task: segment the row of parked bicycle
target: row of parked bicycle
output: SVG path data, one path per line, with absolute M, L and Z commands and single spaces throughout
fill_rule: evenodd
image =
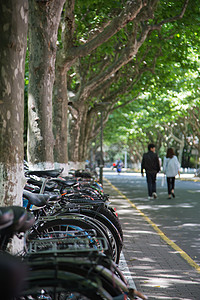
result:
M 143 295 L 129 286 L 123 274 L 118 267 L 123 244 L 123 232 L 117 214 L 110 204 L 108 195 L 103 192 L 103 187 L 86 171 L 74 171 L 68 176 L 62 176 L 62 169 L 39 171 L 31 171 L 25 163 L 25 174 L 27 181 L 23 193 L 23 207 L 0 207 L 0 245 L 1 249 L 0 256 L 0 287 L 2 299 L 7 300 L 15 299 L 22 300 L 46 299 L 51 300 L 66 300 L 71 299 L 88 300 L 135 299 L 139 298 L 146 299 Z M 24 246 L 23 250 L 16 257 L 8 253 L 9 244 L 15 234 L 19 237 L 23 232 Z

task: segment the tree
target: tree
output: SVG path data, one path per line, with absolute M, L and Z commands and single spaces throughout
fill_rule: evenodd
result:
M 187 147 L 191 150 L 199 147 L 199 134 L 198 130 L 199 110 L 200 105 L 199 100 L 198 55 L 193 53 L 188 61 L 187 74 L 183 70 L 178 64 L 174 69 L 175 78 L 169 77 L 171 83 L 167 81 L 167 77 L 165 75 L 165 85 L 158 81 L 150 80 L 152 88 L 148 88 L 148 92 L 143 93 L 135 102 L 125 107 L 119 112 L 113 112 L 104 131 L 105 140 L 110 144 L 118 140 L 120 145 L 123 143 L 129 145 L 129 153 L 133 154 L 133 160 L 138 159 L 144 151 L 149 141 L 156 143 L 161 158 L 165 155 L 167 147 L 174 147 L 179 157 L 179 161 L 182 162 L 183 150 Z M 168 60 L 168 68 L 170 68 L 170 60 Z M 162 79 L 162 73 L 158 74 Z
M 22 193 L 24 184 L 23 179 L 23 157 L 24 151 L 23 147 L 24 95 L 24 71 L 27 40 L 28 18 L 28 4 L 26 0 L 10 1 L 2 0 L 0 4 L 0 34 L 1 38 L 0 49 L 0 61 L 1 65 L 0 82 L 0 107 L 1 109 L 0 116 L 0 197 L 2 206 L 13 205 L 21 205 L 22 201 Z
M 52 94 L 55 75 L 55 70 L 56 48 L 58 28 L 61 14 L 65 0 L 39 1 L 33 0 L 29 0 L 29 77 L 28 100 L 28 122 L 27 155 L 29 163 L 36 168 L 43 168 L 52 167 L 54 162 L 53 153 L 54 141 L 52 129 Z
M 198 17 L 196 6 L 190 2 L 183 19 L 179 22 L 175 22 L 171 28 L 170 39 L 164 39 L 163 34 L 161 41 L 162 43 L 161 54 L 158 58 L 154 69 L 150 72 L 144 73 L 138 83 L 137 87 L 141 92 L 138 98 L 138 110 L 140 106 L 139 123 L 137 106 L 133 103 L 125 108 L 121 109 L 121 119 L 118 112 L 113 112 L 104 133 L 105 138 L 110 145 L 111 138 L 115 136 L 115 131 L 120 144 L 126 136 L 126 141 L 131 147 L 131 153 L 138 152 L 143 153 L 143 145 L 147 146 L 148 140 L 154 141 L 158 146 L 162 157 L 165 153 L 166 147 L 171 146 L 175 148 L 179 154 L 181 159 L 183 149 L 189 141 L 190 147 L 193 142 L 193 147 L 198 147 L 198 134 L 195 128 L 198 128 L 198 118 L 199 96 L 199 33 L 199 28 L 196 21 Z M 154 43 L 152 34 L 148 42 L 153 47 Z M 147 56 L 145 60 L 147 67 L 149 64 L 149 59 Z M 142 105 L 142 99 L 145 99 Z M 126 132 L 123 128 L 127 128 Z M 146 42 L 143 46 L 147 45 Z
M 72 91 L 70 99 L 70 110 L 72 118 L 70 136 L 70 149 L 72 149 L 71 158 L 75 162 L 80 161 L 84 161 L 88 142 L 94 133 L 98 110 L 104 102 L 106 109 L 105 118 L 105 122 L 108 117 L 109 110 L 112 111 L 116 101 L 116 97 L 120 92 L 120 86 L 118 83 L 119 93 L 115 93 L 115 99 L 112 87 L 116 79 L 119 79 L 117 75 L 121 72 L 122 67 L 132 62 L 133 67 L 137 62 L 134 58 L 142 47 L 145 41 L 154 32 L 160 32 L 163 26 L 183 17 L 188 0 L 184 4 L 180 1 L 177 6 L 177 14 L 170 18 L 164 18 L 163 7 L 156 8 L 158 1 L 139 2 L 127 2 L 125 10 L 120 8 L 120 12 L 117 17 L 113 18 L 97 32 L 97 28 L 89 28 L 94 33 L 95 31 L 95 37 L 87 37 L 85 33 L 81 35 L 80 32 L 76 33 L 74 29 L 74 17 L 73 10 L 70 10 L 70 14 L 66 18 L 68 31 L 62 44 L 62 48 L 58 55 L 58 61 L 57 68 L 60 72 L 59 79 L 61 78 L 61 72 L 64 78 L 63 82 L 66 89 L 66 73 L 73 64 L 73 71 L 69 75 L 76 78 L 72 80 Z M 67 124 L 67 113 L 65 112 L 61 117 L 62 121 L 54 125 L 57 141 L 57 154 L 61 154 L 58 158 L 60 163 L 65 156 L 63 152 L 67 149 L 61 145 L 66 145 L 66 126 L 63 133 L 61 124 Z M 60 112 L 59 104 L 66 108 L 67 98 L 66 90 L 61 97 L 54 98 L 55 111 Z M 90 21 L 82 23 L 82 28 L 88 29 Z M 139 57 L 139 61 L 145 58 L 145 52 L 143 49 Z M 173 11 L 171 5 L 167 6 L 166 3 L 164 5 L 172 15 Z M 158 54 L 153 51 L 154 56 L 150 55 L 153 63 Z M 87 17 L 89 10 L 85 11 L 81 10 L 81 14 Z M 126 13 L 132 6 L 134 13 Z M 157 41 L 161 39 L 159 33 L 157 33 Z M 121 95 L 126 92 L 127 85 L 124 92 L 121 88 Z M 163 30 L 169 32 L 169 26 Z M 131 97 L 133 99 L 125 100 L 127 103 L 135 98 Z M 146 50 L 150 54 L 150 47 Z M 68 80 L 68 89 L 70 89 L 69 82 Z M 154 14 L 156 14 L 156 18 L 154 20 Z M 132 16 L 128 20 L 127 16 Z M 126 21 L 123 20 L 126 15 Z M 73 84 L 76 80 L 77 84 Z M 56 91 L 60 90 L 56 87 Z M 180 7 L 180 2 L 183 7 Z
M 106 9 L 110 10 L 108 19 L 100 11 L 99 13 L 101 18 L 97 18 L 96 23 L 93 15 L 92 19 L 96 26 L 90 27 L 90 15 L 88 19 L 89 12 L 96 11 L 97 3 L 94 3 L 94 10 L 88 9 L 85 3 L 78 2 L 79 6 L 75 13 L 83 16 L 87 24 L 81 27 L 86 29 L 82 37 L 80 32 L 75 32 L 75 16 L 74 9 L 75 1 L 67 1 L 64 20 L 66 29 L 63 33 L 62 46 L 57 55 L 55 88 L 54 101 L 54 108 L 55 118 L 54 130 L 57 142 L 55 151 L 56 153 L 56 161 L 67 163 L 62 159 L 67 159 L 66 153 L 67 137 L 66 125 L 67 123 L 67 110 L 61 114 L 62 108 L 66 109 L 68 100 L 66 91 L 67 83 L 66 75 L 72 65 L 75 65 L 81 57 L 88 55 L 98 47 L 107 41 L 130 22 L 139 18 L 147 19 L 152 17 L 152 9 L 158 1 L 151 1 L 151 8 L 146 9 L 146 2 L 140 1 L 126 1 L 124 9 L 121 2 L 118 1 L 117 16 L 113 18 L 111 16 L 112 12 L 111 8 L 114 2 L 108 5 L 103 6 L 100 2 L 105 14 Z M 124 63 L 123 59 L 128 63 L 128 56 L 133 56 L 142 43 L 144 39 L 138 40 L 136 46 L 133 41 L 136 35 L 132 34 L 132 38 L 129 43 L 128 52 L 124 53 L 123 57 L 119 59 L 115 67 L 113 60 L 110 68 L 108 67 L 104 74 L 100 74 L 83 85 L 80 81 L 79 89 L 74 97 L 70 100 L 73 104 L 73 108 L 78 117 L 73 116 L 76 120 L 71 137 L 73 141 L 71 145 L 73 148 L 73 155 L 72 160 L 76 162 L 79 161 L 79 155 L 81 146 L 80 139 L 81 133 L 80 131 L 83 125 L 82 134 L 85 130 L 85 119 L 87 115 L 87 108 L 84 107 L 84 103 L 91 97 L 91 92 L 101 83 L 102 79 L 108 80 L 113 72 L 115 73 Z M 148 34 L 148 30 L 143 30 L 142 39 Z M 102 17 L 103 22 L 99 21 Z M 57 111 L 59 114 L 59 122 L 58 117 Z

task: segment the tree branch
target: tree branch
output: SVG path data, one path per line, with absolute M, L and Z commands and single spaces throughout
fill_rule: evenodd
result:
M 99 46 L 105 42 L 109 39 L 124 27 L 131 21 L 135 18 L 142 8 L 146 6 L 146 1 L 138 0 L 129 0 L 131 1 L 127 1 L 126 6 L 122 12 L 109 23 L 108 24 L 99 34 L 92 39 L 90 40 L 86 43 L 85 44 L 78 47 L 73 47 L 69 48 L 66 54 L 65 58 L 63 62 L 64 66 L 69 68 L 74 62 L 78 57 L 82 57 L 90 53 Z
M 155 29 L 160 29 L 162 26 L 163 25 L 167 23 L 170 23 L 182 18 L 185 12 L 189 2 L 189 0 L 185 0 L 185 2 L 184 3 L 181 11 L 180 14 L 177 15 L 173 17 L 169 18 L 166 19 L 162 21 L 157 24 L 153 25 L 152 27 L 153 31 Z
M 113 107 L 113 109 L 109 111 L 111 112 L 115 110 L 123 107 L 126 106 L 126 105 L 131 103 L 137 99 L 138 99 L 138 98 L 140 94 L 139 92 L 137 95 L 138 96 L 136 96 L 133 98 L 125 102 L 124 103 L 117 106 Z

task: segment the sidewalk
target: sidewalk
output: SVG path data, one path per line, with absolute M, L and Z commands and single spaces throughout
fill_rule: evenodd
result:
M 104 191 L 110 195 L 111 205 L 116 208 L 121 223 L 123 228 L 124 236 L 124 242 L 122 258 L 125 257 L 126 263 L 137 289 L 144 294 L 148 296 L 148 299 L 179 300 L 200 300 L 200 275 L 197 270 L 190 265 L 181 257 L 179 253 L 166 243 L 147 220 L 140 210 L 133 206 L 130 201 L 105 179 L 104 180 Z

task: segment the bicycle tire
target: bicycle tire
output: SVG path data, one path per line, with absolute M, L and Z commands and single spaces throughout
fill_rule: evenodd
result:
M 31 296 L 33 300 L 39 299 L 38 297 L 39 293 L 46 294 L 44 299 L 55 300 L 68 299 L 63 297 L 70 293 L 78 293 L 79 295 L 83 295 L 83 297 L 76 298 L 82 300 L 86 297 L 86 299 L 91 300 L 95 299 L 98 300 L 104 300 L 106 299 L 111 300 L 112 298 L 109 293 L 102 288 L 99 284 L 99 280 L 97 278 L 89 279 L 77 274 L 65 271 L 55 271 L 55 269 L 41 269 L 36 271 L 32 271 L 27 279 L 27 287 L 20 296 L 19 300 L 26 299 L 30 299 Z
M 102 206 L 96 207 L 94 207 L 94 210 L 98 211 L 107 217 L 114 225 L 117 229 L 121 237 L 121 238 L 123 242 L 123 230 L 120 222 L 118 217 L 116 216 L 114 210 L 113 212 L 113 208 L 109 206 L 107 207 L 100 205 Z
M 112 258 L 117 264 L 119 263 L 120 255 L 122 248 L 122 242 L 119 234 L 117 230 L 114 226 L 111 221 L 108 220 L 105 216 L 100 213 L 96 211 L 91 211 L 91 213 L 87 212 L 87 210 L 83 211 L 83 214 L 81 209 L 79 212 L 75 212 L 71 213 L 63 211 L 63 212 L 58 214 L 57 216 L 66 216 L 66 213 L 69 217 L 70 215 L 72 216 L 77 214 L 78 213 L 83 216 L 87 216 L 87 220 L 88 220 L 99 227 L 109 241 L 109 244 L 112 249 Z M 95 217 L 96 214 L 96 219 Z
M 27 238 L 27 243 L 28 241 L 36 238 L 46 231 L 47 230 L 55 228 L 53 229 L 56 231 L 66 231 L 66 227 L 71 225 L 79 227 L 84 229 L 85 230 L 89 229 L 89 230 L 93 229 L 95 230 L 97 234 L 97 238 L 103 238 L 107 241 L 108 247 L 107 251 L 105 249 L 105 254 L 111 257 L 112 257 L 113 253 L 112 252 L 112 246 L 110 242 L 109 238 L 106 232 L 102 230 L 102 228 L 90 220 L 80 216 L 79 214 L 79 218 L 75 214 L 74 216 L 78 218 L 75 219 L 72 214 L 71 215 L 69 214 L 68 216 L 66 215 L 61 218 L 57 218 L 56 220 L 47 220 L 43 223 L 39 224 L 36 229 L 33 229 L 33 231 L 28 233 Z
M 47 273 L 46 277 L 50 276 L 48 272 L 52 272 L 54 269 L 56 277 L 58 272 L 63 272 L 72 274 L 71 281 L 75 275 L 81 276 L 85 279 L 92 281 L 98 282 L 98 285 L 102 286 L 103 290 L 108 291 L 111 296 L 114 297 L 120 295 L 122 291 L 127 292 L 128 290 L 127 283 L 122 280 L 117 274 L 112 272 L 112 264 L 107 264 L 107 266 L 98 264 L 98 259 L 94 257 L 91 260 L 91 257 L 64 257 L 60 256 L 56 257 L 52 257 L 47 253 L 48 257 L 39 257 L 35 262 L 34 260 L 30 262 L 32 273 L 32 277 L 34 277 L 36 273 L 38 278 L 38 272 L 40 272 L 40 279 L 43 278 L 44 274 Z M 70 283 L 70 288 L 74 287 L 73 286 L 74 282 Z M 80 291 L 80 289 L 77 290 Z
M 73 199 L 66 199 L 66 201 L 68 201 L 72 203 L 79 204 L 91 205 L 91 209 L 92 209 L 99 212 L 107 217 L 113 224 L 117 229 L 118 230 L 122 240 L 123 242 L 123 230 L 120 222 L 118 217 L 115 214 L 115 212 L 113 208 L 109 206 L 105 206 L 105 205 L 106 204 L 101 201 L 98 202 L 87 198 L 88 199 L 82 198 L 75 198 Z
M 94 219 L 98 220 L 100 222 L 105 226 L 109 233 L 108 234 L 112 245 L 113 253 L 113 259 L 117 264 L 119 263 L 120 255 L 122 249 L 122 245 L 123 245 L 121 237 L 117 229 L 110 220 L 105 215 L 98 211 L 88 209 L 80 208 L 77 212 L 79 211 L 82 214 L 93 218 Z

